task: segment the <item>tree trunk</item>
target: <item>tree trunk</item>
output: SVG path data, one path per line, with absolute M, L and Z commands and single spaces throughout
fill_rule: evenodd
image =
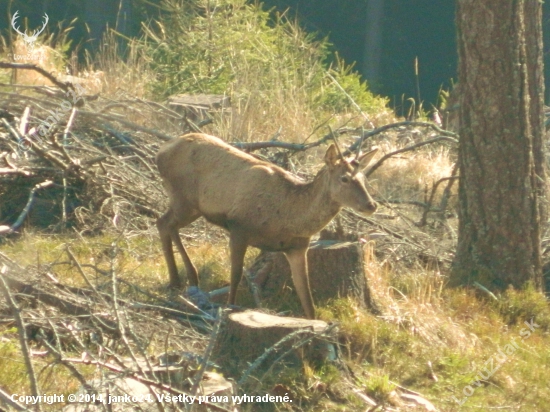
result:
M 543 87 L 541 5 L 539 1 L 458 0 L 457 6 L 460 100 L 459 114 L 460 122 L 459 166 L 460 170 L 459 197 L 459 235 L 457 252 L 451 277 L 451 285 L 468 284 L 476 281 L 491 289 L 504 289 L 510 285 L 518 288 L 530 281 L 540 288 L 542 284 L 541 255 L 541 226 L 546 220 L 543 198 L 545 194 L 545 176 L 542 146 L 543 130 Z

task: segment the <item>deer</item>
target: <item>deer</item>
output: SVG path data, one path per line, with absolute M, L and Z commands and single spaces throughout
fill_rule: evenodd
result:
M 198 273 L 179 237 L 179 230 L 202 216 L 209 222 L 223 228 L 228 232 L 231 267 L 228 303 L 235 306 L 238 286 L 242 278 L 244 258 L 248 245 L 262 250 L 283 252 L 289 262 L 293 284 L 307 318 L 315 320 L 315 308 L 309 284 L 307 261 L 307 253 L 311 237 L 325 227 L 339 212 L 343 207 L 348 207 L 365 216 L 373 215 L 378 206 L 365 187 L 366 179 L 363 173 L 378 149 L 362 154 L 358 151 L 353 159 L 345 158 L 336 142 L 329 146 L 324 157 L 325 164 L 310 182 L 306 182 L 280 167 L 237 149 L 219 138 L 201 133 L 191 133 L 169 141 L 162 146 L 156 156 L 156 163 L 169 198 L 169 209 L 156 222 L 169 275 L 170 287 L 179 288 L 185 286 L 178 273 L 172 242 L 176 247 L 182 259 L 190 286 L 199 286 Z

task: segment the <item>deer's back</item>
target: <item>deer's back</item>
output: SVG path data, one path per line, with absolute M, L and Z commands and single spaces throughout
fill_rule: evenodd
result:
M 169 142 L 162 147 L 157 156 L 157 164 L 168 191 L 173 208 L 183 203 L 187 207 L 191 207 L 212 222 L 225 227 L 235 224 L 271 227 L 277 214 L 284 213 L 286 203 L 292 203 L 291 196 L 303 183 L 281 168 L 253 157 L 227 144 L 218 138 L 202 134 L 188 134 Z

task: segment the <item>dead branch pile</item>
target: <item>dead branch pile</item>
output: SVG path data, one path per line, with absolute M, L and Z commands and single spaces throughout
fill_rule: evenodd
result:
M 0 321 L 6 326 L 17 326 L 22 353 L 25 360 L 33 394 L 43 394 L 38 389 L 37 377 L 34 371 L 38 364 L 60 365 L 68 370 L 70 376 L 94 394 L 115 378 L 135 381 L 158 391 L 173 395 L 188 393 L 194 383 L 193 378 L 188 382 L 186 377 L 193 376 L 193 371 L 203 368 L 203 372 L 211 368 L 208 362 L 200 356 L 208 340 L 203 333 L 212 333 L 215 318 L 205 313 L 192 313 L 187 306 L 167 301 L 147 293 L 142 300 L 138 299 L 127 300 L 121 297 L 121 291 L 128 286 L 138 288 L 119 279 L 114 272 L 99 274 L 99 281 L 93 282 L 67 246 L 67 264 L 72 263 L 88 286 L 83 288 L 65 285 L 56 279 L 54 264 L 22 267 L 4 254 L 0 253 Z M 90 389 L 90 373 L 84 375 L 79 365 L 97 365 L 93 378 L 103 384 Z M 111 258 L 116 259 L 117 253 L 114 249 Z M 0 394 L 0 404 L 7 399 Z
M 85 233 L 95 233 L 110 227 L 123 228 L 123 232 L 147 229 L 164 210 L 167 202 L 154 162 L 154 157 L 160 145 L 170 138 L 198 128 L 182 115 L 161 104 L 120 95 L 115 99 L 88 95 L 72 85 L 54 82 L 58 87 L 0 85 L 0 234 L 17 231 L 27 218 L 31 225 L 61 229 L 72 226 Z M 51 265 L 23 268 L 0 251 L 0 322 L 17 327 L 33 394 L 39 393 L 32 365 L 47 355 L 48 361 L 60 365 L 90 393 L 96 391 L 75 365 L 95 365 L 100 373 L 100 379 L 127 378 L 172 395 L 196 393 L 207 368 L 212 345 L 216 341 L 221 319 L 187 304 L 174 304 L 122 281 L 113 272 L 93 268 L 100 280 L 92 283 L 67 247 L 68 262 L 83 279 L 87 287 L 72 287 L 59 282 Z M 346 211 L 328 237 L 365 236 L 377 240 L 376 251 L 391 261 L 423 258 L 427 261 L 448 262 L 450 245 L 435 240 L 428 228 L 428 219 L 444 221 L 451 184 L 457 179 L 455 167 L 452 175 L 434 183 L 422 202 L 399 199 L 377 199 L 380 203 L 394 207 L 392 216 L 363 218 Z M 332 131 L 316 141 L 300 144 L 272 141 L 235 144 L 245 150 L 271 150 L 285 161 L 294 153 L 303 152 L 344 134 L 353 135 L 345 153 L 350 154 L 388 130 L 418 128 L 436 131 L 431 135 L 423 134 L 422 139 L 383 156 L 373 167 L 370 174 L 391 157 L 434 143 L 447 142 L 456 143 L 456 136 L 430 123 L 401 122 L 371 130 L 343 128 Z M 187 370 L 185 383 L 172 385 L 172 375 L 161 374 L 173 367 Z M 127 300 L 119 296 L 121 287 L 133 288 L 147 298 Z M 150 347 L 163 349 L 155 359 L 150 358 Z M 210 404 L 211 410 L 233 410 Z M 435 196 L 438 187 L 444 187 L 443 196 Z M 0 389 L 0 401 L 9 398 Z M 169 351 L 178 348 L 175 354 Z
M 148 228 L 165 209 L 167 202 L 154 162 L 154 156 L 163 142 L 182 133 L 200 130 L 187 117 L 159 103 L 120 95 L 115 99 L 86 95 L 85 91 L 67 83 L 54 82 L 58 87 L 0 85 L 0 233 L 17 231 L 26 218 L 29 225 L 57 229 L 74 226 L 82 233 L 96 233 L 110 227 L 123 227 L 128 230 Z M 387 252 L 395 258 L 396 249 L 400 260 L 410 255 L 425 255 L 426 259 L 445 260 L 452 243 L 436 242 L 428 229 L 430 219 L 444 223 L 451 187 L 458 177 L 456 166 L 451 175 L 433 183 L 430 191 L 427 187 L 423 202 L 415 200 L 377 198 L 379 202 L 393 208 L 395 223 L 376 217 L 366 220 L 351 213 L 344 214 L 341 223 L 348 232 L 376 232 L 385 236 L 379 243 L 387 242 Z M 277 134 L 271 141 L 234 144 L 247 151 L 263 150 L 268 157 L 295 172 L 299 169 L 288 157 L 328 142 L 341 135 L 349 135 L 344 154 L 350 154 L 364 146 L 372 146 L 375 138 L 382 138 L 392 130 L 421 136 L 399 149 L 384 155 L 370 170 L 371 174 L 390 158 L 432 144 L 455 144 L 457 136 L 430 123 L 405 121 L 367 130 L 344 127 L 331 131 L 316 141 L 300 144 L 277 141 Z M 414 209 L 414 217 L 401 211 L 405 208 Z M 395 247 L 396 240 L 407 247 Z M 430 130 L 430 134 L 418 130 Z
M 233 313 L 224 333 L 220 332 L 222 324 L 227 324 L 219 309 L 214 316 L 190 311 L 188 306 L 166 301 L 120 279 L 112 269 L 93 282 L 66 244 L 67 261 L 26 267 L 22 267 L 0 251 L 0 322 L 7 328 L 16 327 L 21 352 L 32 396 L 36 398 L 52 391 L 43 377 L 44 370 L 64 369 L 66 378 L 57 375 L 56 380 L 67 379 L 65 384 L 71 395 L 56 400 L 52 409 L 42 400 L 36 406 L 37 410 L 58 410 L 64 404 L 63 412 L 145 410 L 238 412 L 245 393 L 254 399 L 267 396 L 288 402 L 294 398 L 294 389 L 278 383 L 266 394 L 261 382 L 274 373 L 275 368 L 301 361 L 304 347 L 312 354 L 334 363 L 346 376 L 341 390 L 349 394 L 354 393 L 370 405 L 377 404 L 360 389 L 334 349 L 336 324 L 328 326 L 325 322 L 273 316 L 258 312 Z M 68 286 L 57 280 L 55 273 L 58 264 L 72 263 L 87 285 L 83 287 Z M 24 411 L 29 410 L 10 393 L 0 389 L 0 408 Z M 227 358 L 234 363 L 240 361 L 243 365 L 233 372 L 238 380 L 231 382 L 219 373 L 230 373 L 227 365 L 217 362 Z M 434 410 L 430 403 L 418 394 L 399 386 L 399 396 L 410 403 L 410 393 L 417 397 L 414 402 L 428 405 Z M 129 286 L 143 294 L 146 299 L 124 299 L 124 288 Z M 252 346 L 225 340 L 230 330 L 242 339 L 253 339 Z M 272 344 L 264 350 L 260 347 L 250 353 L 260 334 Z M 244 351 L 251 363 L 244 362 L 245 355 L 230 357 L 234 350 Z M 238 331 L 248 322 L 254 323 L 254 328 Z M 117 250 L 113 247 L 110 259 L 117 260 Z M 241 326 L 231 329 L 238 318 Z M 15 328 L 4 335 L 15 334 Z
M 233 395 L 256 393 L 257 384 L 250 386 L 247 380 L 254 370 L 264 371 L 285 360 L 293 351 L 279 353 L 283 343 L 296 336 L 277 338 L 266 352 L 278 355 L 268 363 L 262 350 L 251 366 L 238 371 L 239 384 L 235 385 L 213 370 L 225 372 L 217 363 L 213 350 L 219 343 L 220 328 L 225 318 L 220 309 L 209 313 L 196 307 L 181 296 L 170 302 L 143 290 L 119 277 L 115 271 L 118 250 L 114 245 L 110 251 L 111 269 L 106 271 L 80 263 L 69 247 L 65 245 L 67 260 L 23 267 L 0 251 L 0 322 L 7 328 L 16 327 L 22 356 L 27 372 L 32 396 L 38 396 L 49 390 L 41 385 L 48 385 L 41 376 L 44 369 L 57 368 L 65 369 L 68 374 L 67 383 L 77 394 L 62 411 L 69 412 L 113 410 L 122 411 L 134 406 L 146 410 L 236 411 Z M 77 287 L 64 284 L 57 279 L 56 267 L 71 264 L 87 286 Z M 313 331 L 305 327 L 300 336 L 293 340 L 293 349 L 299 348 L 316 338 L 327 344 L 327 331 Z M 0 409 L 4 404 L 18 410 L 26 410 L 23 405 L 13 401 L 11 394 L 0 389 Z M 130 395 L 130 399 L 106 409 L 109 396 Z M 280 323 L 298 322 L 327 324 L 321 321 L 280 318 Z M 126 299 L 128 287 L 136 290 L 143 298 Z M 191 401 L 199 396 L 203 397 L 201 401 Z M 94 280 L 90 272 L 98 274 Z M 84 368 L 90 364 L 94 369 Z M 169 400 L 178 397 L 178 402 Z M 263 363 L 266 368 L 258 368 Z M 16 333 L 12 330 L 7 335 Z
M 159 146 L 169 135 L 141 125 L 139 119 L 156 119 L 175 129 L 182 117 L 163 106 L 139 100 L 123 99 L 116 101 L 77 95 L 73 105 L 73 95 L 78 92 L 67 93 L 59 89 L 27 86 L 14 92 L 0 91 L 2 98 L 0 105 L 0 169 L 2 208 L 0 212 L 0 220 L 14 229 L 22 222 L 18 219 L 28 203 L 28 213 L 33 202 L 37 203 L 30 214 L 32 224 L 40 226 L 75 224 L 81 229 L 98 230 L 107 224 L 116 226 L 123 223 L 127 226 L 143 229 L 148 226 L 145 220 L 159 216 L 165 204 L 165 198 L 154 162 L 154 156 Z M 77 107 L 85 101 L 85 107 Z

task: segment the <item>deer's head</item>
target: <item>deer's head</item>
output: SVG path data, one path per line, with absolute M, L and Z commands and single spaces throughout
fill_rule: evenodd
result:
M 370 216 L 377 210 L 377 205 L 368 192 L 365 186 L 366 179 L 363 172 L 367 167 L 376 153 L 378 148 L 364 154 L 357 153 L 355 157 L 351 159 L 346 159 L 342 154 L 337 145 L 332 144 L 328 149 L 325 155 L 325 162 L 327 166 L 330 177 L 330 190 L 332 200 L 338 203 L 342 206 L 351 208 L 363 215 Z

